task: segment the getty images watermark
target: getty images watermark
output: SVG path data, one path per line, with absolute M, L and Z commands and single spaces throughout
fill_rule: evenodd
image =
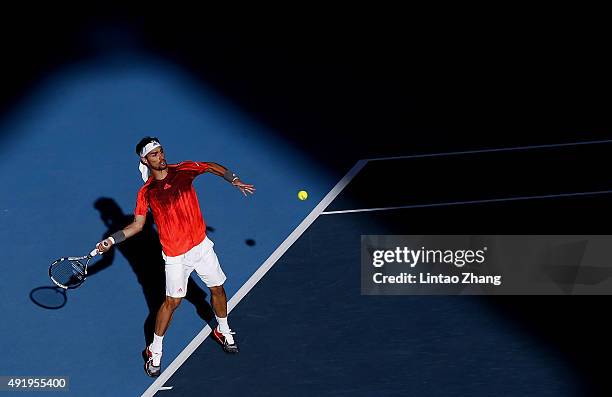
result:
M 570 294 L 612 294 L 612 236 L 604 235 L 576 236 L 506 235 L 362 235 L 361 248 L 361 291 L 363 295 L 484 294 L 527 295 L 542 294 L 547 295 Z
M 444 263 L 461 268 L 468 264 L 482 264 L 485 260 L 486 247 L 480 250 L 454 250 L 426 249 L 422 247 L 416 251 L 405 246 L 396 248 L 392 250 L 379 249 L 372 252 L 372 265 L 378 268 L 390 263 L 404 264 L 412 269 L 419 264 L 431 264 Z M 501 275 L 479 275 L 472 272 L 462 272 L 461 275 L 451 274 L 423 272 L 412 273 L 404 272 L 394 275 L 385 275 L 380 271 L 374 273 L 372 279 L 374 283 L 379 284 L 395 283 L 422 284 L 470 284 L 474 283 L 483 284 L 501 285 Z

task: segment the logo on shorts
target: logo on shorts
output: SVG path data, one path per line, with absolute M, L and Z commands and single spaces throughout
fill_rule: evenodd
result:
M 166 190 L 172 187 L 171 186 L 171 185 L 167 183 L 165 184 L 163 189 Z
M 179 288 L 178 292 L 182 292 L 183 291 L 182 288 Z

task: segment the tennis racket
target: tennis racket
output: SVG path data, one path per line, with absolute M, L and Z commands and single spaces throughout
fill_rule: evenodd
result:
M 96 248 L 87 255 L 79 257 L 63 257 L 56 260 L 49 266 L 49 276 L 55 285 L 64 289 L 71 289 L 79 287 L 85 280 L 87 275 L 87 267 L 92 258 L 101 253 Z M 108 242 L 104 242 L 104 246 L 108 246 Z

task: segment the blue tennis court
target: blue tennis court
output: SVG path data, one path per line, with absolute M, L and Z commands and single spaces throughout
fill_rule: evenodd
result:
M 217 162 L 233 169 L 259 189 L 256 196 L 246 198 L 220 178 L 207 174 L 195 181 L 209 235 L 229 279 L 225 286 L 231 296 L 300 222 L 333 185 L 338 177 L 323 170 L 298 151 L 270 138 L 269 132 L 213 93 L 199 88 L 179 69 L 154 58 L 120 57 L 77 65 L 54 76 L 2 126 L 17 137 L 2 145 L 4 189 L 15 193 L 0 198 L 0 238 L 12 244 L 4 244 L 4 273 L 13 281 L 0 290 L 2 309 L 11 320 L 0 327 L 4 355 L 11 358 L 0 363 L 0 373 L 10 376 L 48 376 L 52 373 L 70 377 L 70 391 L 83 396 L 95 385 L 98 395 L 139 395 L 150 382 L 142 371 L 141 354 L 153 314 L 163 296 L 163 266 L 157 232 L 150 223 L 141 236 L 91 265 L 91 275 L 82 287 L 63 296 L 52 289 L 46 268 L 57 257 L 86 255 L 99 240 L 132 221 L 137 191 L 142 186 L 134 146 L 143 135 L 156 135 L 165 146 L 169 163 L 190 159 Z M 199 331 L 207 315 L 201 299 L 192 298 L 197 307 L 187 304 L 179 308 L 164 353 L 170 359 L 178 354 Z M 297 201 L 296 185 L 308 189 L 311 200 Z M 202 288 L 193 290 L 197 298 L 205 297 Z

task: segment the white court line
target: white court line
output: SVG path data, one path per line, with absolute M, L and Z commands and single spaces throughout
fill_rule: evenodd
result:
M 317 218 L 323 211 L 337 196 L 348 184 L 366 164 L 367 160 L 360 160 L 353 167 L 319 203 L 311 212 L 256 271 L 228 302 L 228 313 L 232 311 L 236 306 L 255 285 L 273 266 L 278 260 Z M 210 326 L 206 325 L 188 345 L 148 388 L 140 397 L 151 397 L 162 388 L 165 383 L 187 359 L 208 336 L 211 332 Z
M 337 196 L 369 161 L 375 161 L 439 156 L 509 151 L 584 145 L 603 143 L 612 143 L 612 140 L 601 140 L 556 144 L 475 150 L 467 151 L 411 155 L 407 156 L 378 158 L 359 160 L 353 167 L 342 179 L 321 201 L 302 222 L 272 254 L 249 279 L 228 302 L 228 313 L 233 309 L 288 249 L 320 215 L 336 213 L 332 211 L 324 213 L 323 211 Z M 207 324 L 175 359 L 145 391 L 141 397 L 152 397 L 157 391 L 162 390 L 164 384 L 208 336 L 211 332 L 211 328 Z M 346 212 L 351 211 L 355 212 L 355 210 L 346 210 Z
M 403 209 L 422 208 L 446 206 L 472 204 L 502 202 L 526 200 L 571 197 L 593 195 L 611 194 L 612 190 L 606 190 L 604 191 L 578 192 L 544 195 L 524 196 L 489 199 L 464 201 L 447 202 L 424 204 L 418 204 L 402 206 L 388 207 L 368 208 L 362 209 L 342 210 L 322 212 L 321 215 L 328 215 L 352 213 L 369 212 Z
M 491 148 L 471 150 L 446 152 L 419 154 L 400 156 L 376 158 L 367 159 L 366 161 L 378 161 L 387 160 L 410 159 L 419 158 L 438 157 L 459 155 L 487 153 L 502 152 L 539 149 L 554 148 L 577 146 L 599 144 L 612 143 L 612 139 L 605 140 L 584 141 L 563 143 L 535 145 L 521 146 L 497 148 Z

